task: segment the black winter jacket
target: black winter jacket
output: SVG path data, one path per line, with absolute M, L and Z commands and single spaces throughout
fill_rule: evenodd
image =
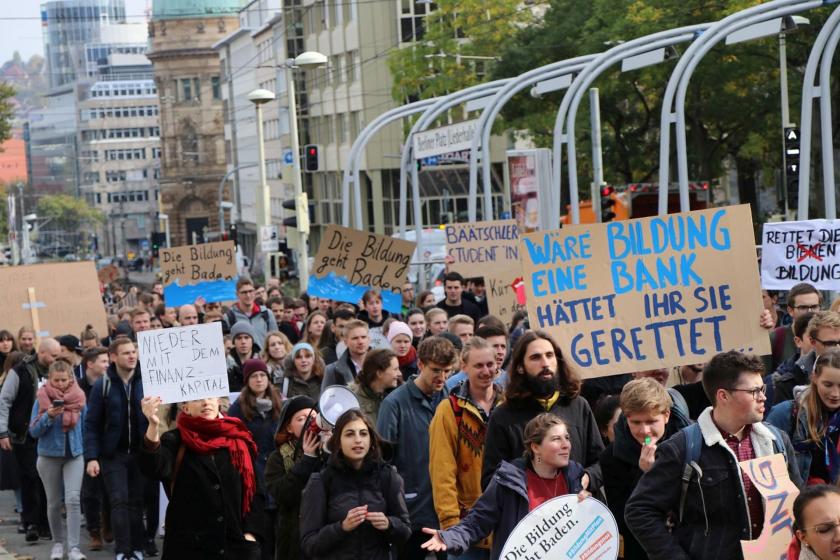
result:
M 313 560 L 391 560 L 391 546 L 398 546 L 407 541 L 411 534 L 410 522 L 404 495 L 402 479 L 392 466 L 367 461 L 358 472 L 350 468 L 330 465 L 317 474 L 312 475 L 303 493 L 300 522 L 301 547 L 305 555 Z M 389 527 L 383 531 L 377 530 L 367 520 L 351 532 L 345 532 L 341 525 L 349 510 L 362 505 L 368 505 L 368 511 L 385 512 L 389 519 Z
M 496 407 L 488 422 L 482 468 L 482 488 L 486 489 L 501 461 L 512 461 L 522 456 L 524 450 L 523 433 L 526 424 L 539 414 L 546 411 L 534 397 L 515 401 L 507 401 Z M 571 439 L 571 460 L 590 468 L 585 469 L 590 476 L 589 490 L 594 491 L 600 487 L 600 469 L 596 464 L 604 448 L 603 440 L 589 405 L 581 396 L 570 399 L 561 397 L 548 411 L 560 416 L 566 423 Z
M 211 455 L 197 454 L 186 448 L 172 489 L 172 480 L 178 450 L 182 443 L 180 430 L 174 429 L 162 435 L 160 445 L 156 447 L 146 440 L 140 458 L 141 471 L 150 478 L 161 481 L 169 499 L 165 522 L 166 530 L 161 560 L 178 560 L 189 558 L 232 560 L 259 558 L 260 543 L 245 541 L 243 533 L 252 533 L 260 542 L 265 540 L 267 521 L 264 509 L 264 493 L 257 477 L 258 487 L 247 515 L 242 515 L 242 485 L 240 473 L 234 466 L 226 449 L 219 449 Z M 257 461 L 252 453 L 252 463 Z
M 128 390 L 116 371 L 115 365 L 111 364 L 105 375 L 97 380 L 90 392 L 87 402 L 87 410 L 84 435 L 85 445 L 84 456 L 87 461 L 113 458 L 116 452 L 134 452 L 140 449 L 149 422 L 142 412 L 141 402 L 144 396 L 142 379 L 139 364 L 129 382 Z M 103 387 L 107 378 L 109 382 L 109 387 Z

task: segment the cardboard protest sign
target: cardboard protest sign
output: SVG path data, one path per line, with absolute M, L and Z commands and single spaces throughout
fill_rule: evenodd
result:
M 764 500 L 764 522 L 761 535 L 755 540 L 741 542 L 742 550 L 745 560 L 764 560 L 770 558 L 784 558 L 793 533 L 793 521 L 792 510 L 793 502 L 800 492 L 790 479 L 783 454 L 774 455 L 738 463 L 741 468 L 749 477 Z
M 233 241 L 218 242 L 177 247 L 169 249 L 160 249 L 160 267 L 164 289 L 164 296 L 168 306 L 177 306 L 193 303 L 200 295 L 208 302 L 236 300 L 235 286 L 237 281 L 236 258 L 235 246 Z
M 579 503 L 575 494 L 556 497 L 545 502 L 531 512 L 518 523 L 506 541 L 499 558 L 506 560 L 614 560 L 618 557 L 619 547 L 619 534 L 616 522 L 610 511 L 605 505 L 590 497 Z
M 315 260 L 307 291 L 310 295 L 357 304 L 367 289 L 376 288 L 382 292 L 383 308 L 393 313 L 400 313 L 402 304 L 401 294 L 403 285 L 406 281 L 409 265 L 416 243 L 334 225 L 330 225 L 322 238 Z
M 787 290 L 802 282 L 806 282 L 821 290 L 836 290 L 840 281 L 840 253 L 838 245 L 840 241 L 840 221 L 818 220 L 769 223 L 764 224 L 762 235 L 761 286 L 765 289 Z
M 226 361 L 221 322 L 137 332 L 138 355 L 142 373 L 145 396 L 159 396 L 164 404 L 213 397 L 225 397 L 229 395 Z
M 105 310 L 94 263 L 89 261 L 82 262 L 41 264 L 0 268 L 0 307 L 3 311 L 3 324 L 14 331 L 23 326 L 33 328 L 39 338 L 60 336 L 66 334 L 78 335 L 87 324 L 92 325 L 101 335 L 108 334 Z
M 519 262 L 519 230 L 515 219 L 463 224 L 446 225 L 447 255 L 453 259 L 448 270 L 462 274 L 465 278 L 484 277 L 487 301 L 490 313 L 498 317 L 505 323 L 509 323 L 514 312 L 525 307 L 518 302 L 514 285 L 521 276 L 521 270 Z
M 719 352 L 734 349 L 760 355 L 770 353 L 768 335 L 758 324 L 762 309 L 749 206 L 743 205 L 656 217 L 572 227 L 523 235 L 521 254 L 531 328 L 547 330 L 561 347 L 567 367 L 587 378 L 705 362 Z

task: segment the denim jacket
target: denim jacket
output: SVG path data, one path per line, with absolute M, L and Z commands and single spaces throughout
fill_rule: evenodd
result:
M 37 419 L 39 406 L 36 399 L 31 414 L 29 432 L 32 437 L 38 439 L 37 451 L 39 456 L 54 457 L 67 457 L 66 441 L 69 446 L 70 455 L 75 458 L 83 453 L 84 447 L 83 429 L 87 408 L 83 408 L 79 419 L 74 427 L 66 433 L 62 430 L 62 413 L 51 419 L 46 412 Z

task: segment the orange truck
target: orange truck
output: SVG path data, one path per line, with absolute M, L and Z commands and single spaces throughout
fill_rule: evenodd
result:
M 615 214 L 615 220 L 622 220 L 658 215 L 658 183 L 634 183 L 622 186 L 616 186 L 612 188 L 613 192 L 608 196 L 616 202 L 611 209 Z M 697 210 L 711 207 L 711 191 L 709 182 L 691 182 L 689 186 L 689 201 L 691 210 Z M 590 199 L 579 202 L 580 223 L 596 223 L 596 217 Z M 679 212 L 679 191 L 675 186 L 668 190 L 668 213 Z M 570 224 L 569 206 L 567 204 L 566 212 L 561 218 L 561 224 Z

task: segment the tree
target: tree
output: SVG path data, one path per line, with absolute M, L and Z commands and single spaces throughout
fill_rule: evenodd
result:
M 4 82 L 0 82 L 0 145 L 11 137 L 11 128 L 15 110 L 12 101 L 16 92 L 14 87 Z
M 102 212 L 91 207 L 81 199 L 63 194 L 61 195 L 49 195 L 39 198 L 37 206 L 37 212 L 39 219 L 50 219 L 49 229 L 62 230 L 69 232 L 78 231 L 88 226 L 104 223 L 105 217 Z

